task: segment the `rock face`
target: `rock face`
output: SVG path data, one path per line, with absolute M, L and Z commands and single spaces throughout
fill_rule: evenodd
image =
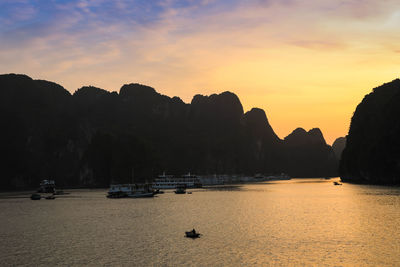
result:
M 357 106 L 356 110 L 352 118 L 346 146 L 343 151 L 340 163 L 340 173 L 341 179 L 345 181 L 378 184 L 400 184 L 400 104 L 400 80 L 398 79 L 373 89 L 373 92 L 365 96 L 361 103 Z
M 337 175 L 337 161 L 331 146 L 327 145 L 320 129 L 316 128 L 309 130 L 308 132 L 301 128 L 297 128 L 289 135 L 284 140 L 284 149 L 286 157 L 286 162 L 285 166 L 298 176 L 301 177 L 320 177 L 327 176 L 331 177 Z
M 346 137 L 340 137 L 336 139 L 332 145 L 332 148 L 335 154 L 337 159 L 340 160 L 341 158 L 342 153 L 346 145 Z
M 276 173 L 282 170 L 282 157 L 280 154 L 279 148 L 282 142 L 275 133 L 269 123 L 264 110 L 258 108 L 254 108 L 244 114 L 242 121 L 244 130 L 244 151 L 242 152 L 245 156 L 243 160 L 248 168 L 248 171 L 251 172 L 251 170 L 256 171 L 256 173 L 267 173 L 269 172 Z
M 72 95 L 61 86 L 51 82 L 36 80 L 24 75 L 0 75 L 0 121 L 3 126 L 0 132 L 0 148 L 6 159 L 0 163 L 3 174 L 0 179 L 0 189 L 8 189 L 35 186 L 43 179 L 55 179 L 58 185 L 81 186 L 107 186 L 112 182 L 131 182 L 133 172 L 135 182 L 149 180 L 160 173 L 182 174 L 190 171 L 197 174 L 241 174 L 252 175 L 256 173 L 273 174 L 285 172 L 295 177 L 329 176 L 335 172 L 337 163 L 331 147 L 327 145 L 320 130 L 315 128 L 307 132 L 302 129 L 297 129 L 283 141 L 275 134 L 263 110 L 254 108 L 244 114 L 242 104 L 235 94 L 228 92 L 208 96 L 196 95 L 190 104 L 186 104 L 176 96 L 172 98 L 159 94 L 153 88 L 138 84 L 125 84 L 118 93 L 90 86 L 80 88 Z

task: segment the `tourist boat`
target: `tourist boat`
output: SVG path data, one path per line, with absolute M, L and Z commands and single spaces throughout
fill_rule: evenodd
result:
M 335 181 L 332 183 L 335 185 L 342 185 L 342 183 Z
M 191 238 L 199 238 L 201 234 L 196 232 L 194 228 L 192 231 L 189 231 L 185 232 L 186 237 Z
M 115 184 L 110 186 L 107 197 L 110 198 L 141 198 L 152 197 L 154 196 L 154 192 L 151 185 L 149 184 Z
M 166 192 L 159 190 L 161 189 L 158 189 L 154 190 L 154 192 L 155 196 L 157 194 L 163 194 Z
M 55 185 L 55 181 L 53 180 L 43 180 L 42 182 L 41 180 L 40 186 L 38 190 L 38 193 L 54 193 L 56 192 Z
M 175 193 L 178 194 L 185 194 L 186 192 L 186 186 L 184 185 L 177 185 L 176 188 Z
M 156 189 L 174 189 L 178 186 L 181 185 L 185 185 L 187 189 L 188 188 L 200 188 L 202 187 L 202 183 L 200 181 L 196 176 L 189 173 L 179 178 L 177 178 L 171 175 L 165 175 L 165 173 L 162 174 L 164 175 L 160 175 L 155 179 L 153 183 L 153 188 Z
M 33 193 L 35 194 L 32 194 L 30 198 L 32 199 L 30 200 L 40 200 L 41 199 L 41 195 L 39 194 Z

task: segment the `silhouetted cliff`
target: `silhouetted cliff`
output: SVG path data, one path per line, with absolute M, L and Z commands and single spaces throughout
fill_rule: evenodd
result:
M 133 175 L 136 181 L 150 180 L 155 176 L 165 171 L 172 174 L 182 174 L 190 171 L 197 174 L 240 174 L 253 175 L 257 173 L 271 174 L 284 172 L 294 176 L 314 177 L 331 175 L 334 171 L 337 161 L 332 156 L 332 148 L 326 144 L 321 132 L 317 128 L 307 132 L 298 130 L 283 140 L 278 138 L 271 127 L 263 110 L 255 108 L 245 113 L 239 99 L 235 94 L 228 92 L 208 96 L 196 95 L 190 104 L 186 104 L 176 96 L 172 98 L 158 93 L 151 87 L 138 84 L 125 84 L 118 93 L 90 86 L 80 88 L 72 95 L 61 86 L 47 81 L 33 80 L 26 75 L 0 75 L 0 121 L 3 126 L 0 135 L 0 148 L 6 159 L 0 163 L 3 174 L 0 181 L 0 189 L 37 186 L 40 180 L 48 178 L 55 179 L 58 185 L 91 186 L 107 186 L 112 182 L 130 182 Z
M 373 92 L 365 96 L 361 103 L 357 106 L 356 110 L 352 118 L 346 146 L 342 154 L 340 165 L 340 173 L 341 179 L 345 181 L 356 182 L 380 184 L 400 184 L 400 118 L 400 79 L 395 80 L 373 89 Z
M 245 155 L 243 159 L 248 172 L 259 173 L 278 173 L 283 170 L 282 159 L 279 148 L 282 142 L 275 133 L 269 123 L 264 110 L 258 108 L 254 108 L 244 114 L 243 119 L 243 125 L 245 137 L 243 138 L 244 149 L 242 153 Z
M 297 128 L 289 135 L 284 140 L 284 149 L 286 158 L 286 162 L 285 164 L 290 171 L 297 177 L 312 177 L 333 176 L 337 175 L 338 164 L 331 146 L 327 145 L 320 129 L 316 128 L 312 129 L 307 132 L 301 128 Z
M 341 159 L 341 155 L 346 145 L 346 137 L 340 137 L 336 139 L 332 145 L 332 148 L 335 154 L 337 159 L 339 160 Z

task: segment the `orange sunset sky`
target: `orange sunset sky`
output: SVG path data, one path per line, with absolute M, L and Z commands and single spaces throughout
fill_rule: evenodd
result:
M 124 83 L 138 82 L 154 87 L 158 92 L 170 96 L 178 96 L 188 103 L 195 94 L 211 94 L 230 90 L 238 95 L 246 111 L 255 106 L 264 109 L 273 128 L 282 139 L 297 127 L 310 128 L 319 127 L 330 145 L 337 137 L 346 135 L 352 115 L 357 105 L 373 88 L 398 77 L 400 68 L 400 4 L 398 0 L 376 1 L 327 1 L 266 0 L 234 1 L 124 1 L 85 0 L 63 1 L 4 0 L 0 4 L 0 73 L 24 73 L 35 79 L 43 79 L 53 81 L 62 85 L 71 92 L 86 84 L 117 92 Z

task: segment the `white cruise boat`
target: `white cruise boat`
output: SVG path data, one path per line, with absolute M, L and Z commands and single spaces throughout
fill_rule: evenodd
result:
M 154 192 L 152 188 L 151 184 L 114 184 L 110 186 L 107 197 L 110 198 L 139 198 L 152 197 L 154 196 Z
M 184 175 L 180 178 L 176 178 L 170 175 L 165 175 L 165 173 L 162 174 L 164 175 L 157 176 L 159 177 L 155 179 L 153 183 L 153 188 L 156 189 L 174 189 L 180 186 L 184 186 L 187 188 L 201 188 L 202 186 L 201 182 L 200 181 L 196 176 L 189 173 L 186 175 Z

